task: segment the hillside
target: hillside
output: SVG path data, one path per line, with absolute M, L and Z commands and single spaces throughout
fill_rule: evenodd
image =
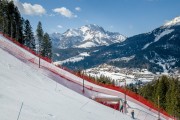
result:
M 22 103 L 23 101 L 23 105 L 20 117 L 19 119 L 32 120 L 62 120 L 60 119 L 67 120 L 87 120 L 91 119 L 96 120 L 108 120 L 110 119 L 117 120 L 120 118 L 128 120 L 132 119 L 130 117 L 123 114 L 110 108 L 100 104 L 75 92 L 64 86 L 56 82 L 55 80 L 59 81 L 63 81 L 64 79 L 56 75 L 44 68 L 39 69 L 37 65 L 30 62 L 23 58 L 19 56 L 16 58 L 14 53 L 2 44 L 2 36 L 0 36 L 0 42 L 1 40 L 0 49 L 0 56 L 1 54 L 0 65 L 1 66 L 0 73 L 0 116 L 1 120 L 8 120 L 17 119 L 18 115 Z M 16 49 L 20 51 L 20 48 Z M 10 47 L 13 48 L 14 45 Z
M 77 69 L 72 66 L 74 66 L 83 69 L 91 68 L 105 63 L 113 65 L 118 67 L 139 68 L 145 68 L 155 73 L 158 72 L 162 73 L 163 72 L 167 73 L 170 72 L 172 73 L 175 72 L 174 70 L 180 67 L 180 31 L 180 27 L 178 19 L 180 17 L 177 17 L 170 21 L 166 24 L 148 33 L 139 34 L 126 39 L 124 42 L 118 43 L 113 44 L 109 46 L 99 48 L 95 51 L 91 51 L 88 56 L 84 57 L 84 59 L 78 62 L 68 62 L 64 64 L 62 64 L 72 69 Z
M 0 77 L 1 81 L 0 88 L 0 98 L 1 102 L 0 103 L 1 110 L 0 117 L 9 120 L 17 118 L 22 102 L 23 105 L 20 117 L 28 120 L 33 118 L 39 120 L 44 119 L 53 119 L 57 120 L 61 119 L 68 120 L 72 118 L 76 120 L 81 120 L 92 119 L 96 120 L 103 119 L 103 120 L 114 119 L 115 120 L 121 118 L 126 120 L 130 119 L 130 112 L 133 108 L 135 111 L 135 118 L 142 119 L 146 118 L 147 120 L 156 119 L 157 117 L 157 110 L 152 105 L 142 98 L 138 100 L 129 93 L 130 96 L 127 95 L 127 114 L 123 114 L 110 108 L 104 106 L 90 99 L 99 97 L 108 98 L 116 98 L 121 99 L 125 96 L 122 92 L 97 85 L 87 81 L 85 81 L 85 92 L 84 96 L 80 95 L 82 92 L 82 79 L 68 72 L 63 69 L 58 68 L 51 64 L 41 59 L 41 68 L 38 68 L 37 62 L 39 58 L 19 47 L 10 41 L 0 35 L 0 52 L 3 56 L 0 62 L 2 68 L 0 71 L 1 76 Z M 170 119 L 166 113 L 161 114 L 161 119 Z

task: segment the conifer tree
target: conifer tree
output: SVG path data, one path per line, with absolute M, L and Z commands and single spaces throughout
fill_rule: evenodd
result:
M 32 28 L 30 24 L 29 20 L 25 20 L 24 25 L 24 40 L 25 44 L 24 42 L 25 45 L 33 50 L 35 49 L 35 41 L 34 36 L 32 30 Z
M 51 40 L 48 33 L 45 33 L 43 38 L 42 51 L 42 55 L 45 57 L 47 57 L 51 59 L 52 57 L 52 45 Z
M 7 6 L 8 2 L 6 0 L 2 0 L 1 3 L 1 8 L 0 8 L 2 11 L 1 10 L 2 17 L 1 15 L 2 19 L 1 17 L 2 21 L 1 25 L 2 27 L 2 31 L 3 33 L 7 33 L 8 29 L 7 30 L 8 26 L 8 21 L 6 20 L 7 18 Z
M 41 56 L 42 54 L 42 45 L 44 34 L 42 27 L 42 25 L 40 21 L 39 20 L 36 31 L 38 43 L 39 47 L 38 45 L 38 51 Z
M 3 29 L 3 5 L 1 0 L 0 1 L 0 31 L 4 30 Z
M 154 99 L 156 103 L 158 103 L 157 99 L 159 95 L 160 106 L 164 109 L 166 108 L 166 102 L 165 104 L 166 98 L 165 96 L 169 86 L 168 85 L 168 78 L 166 76 L 162 76 L 162 77 L 159 82 L 156 90 L 155 98 Z

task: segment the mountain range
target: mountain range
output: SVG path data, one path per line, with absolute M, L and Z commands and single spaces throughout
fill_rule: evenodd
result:
M 120 67 L 139 68 L 145 68 L 153 72 L 173 72 L 174 69 L 178 69 L 180 66 L 180 17 L 176 17 L 176 18 L 157 28 L 150 32 L 137 35 L 130 37 L 125 40 L 121 42 L 117 42 L 113 44 L 107 45 L 109 46 L 104 46 L 92 48 L 80 49 L 76 48 L 66 49 L 66 55 L 68 50 L 72 51 L 72 50 L 77 52 L 71 56 L 67 56 L 60 60 L 66 60 L 69 58 L 75 57 L 79 55 L 83 52 L 87 52 L 88 54 L 81 59 L 75 62 L 74 60 L 63 63 L 63 65 L 72 69 L 84 69 L 91 68 L 104 63 Z M 56 58 L 53 60 L 58 61 L 57 57 L 53 57 Z M 64 52 L 60 52 L 61 58 L 63 53 Z M 62 51 L 56 49 L 55 52 Z
M 85 48 L 101 46 L 107 46 L 114 43 L 118 43 L 123 41 L 127 38 L 126 37 L 116 32 L 112 32 L 106 31 L 101 27 L 97 25 L 93 24 L 89 24 L 76 29 L 69 29 L 65 32 L 63 34 L 57 33 L 55 33 L 51 34 L 51 38 L 53 42 L 53 46 L 56 48 L 64 49 L 71 48 Z

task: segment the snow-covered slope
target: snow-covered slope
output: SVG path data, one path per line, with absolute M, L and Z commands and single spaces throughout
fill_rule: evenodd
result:
M 23 105 L 20 116 L 20 119 L 31 120 L 45 120 L 43 119 L 52 120 L 105 120 L 117 120 L 122 119 L 127 120 L 131 119 L 130 116 L 130 112 L 133 108 L 135 111 L 135 118 L 138 118 L 140 120 L 152 120 L 157 119 L 157 111 L 151 109 L 147 106 L 135 99 L 127 95 L 127 101 L 128 105 L 127 108 L 128 114 L 123 114 L 110 108 L 104 106 L 86 97 L 92 98 L 101 97 L 118 97 L 123 100 L 124 94 L 117 91 L 102 87 L 98 85 L 85 81 L 85 92 L 82 97 L 82 87 L 83 79 L 76 76 L 62 69 L 58 68 L 51 64 L 41 60 L 41 68 L 38 68 L 38 65 L 34 64 L 38 62 L 38 57 L 33 55 L 9 41 L 0 35 L 0 55 L 2 56 L 0 60 L 0 67 L 1 65 L 0 74 L 0 118 L 3 120 L 8 120 L 17 119 L 20 108 L 22 102 Z M 161 115 L 163 120 L 170 118 Z
M 93 47 L 106 45 L 106 46 L 111 44 L 119 42 L 123 42 L 126 38 L 126 37 L 118 33 L 105 31 L 102 27 L 99 26 L 94 24 L 89 24 L 91 25 L 86 25 L 81 27 L 77 29 L 69 29 L 64 33 L 63 34 L 55 33 L 51 34 L 51 36 L 53 43 L 54 47 L 57 47 L 63 49 L 72 47 L 77 48 L 82 48 Z M 58 41 L 59 39 L 59 43 Z
M 0 64 L 0 120 L 10 120 L 17 119 L 20 108 L 23 102 L 23 105 L 19 119 L 20 120 L 111 120 L 119 120 L 119 118 L 126 120 L 130 120 L 130 117 L 112 109 L 100 104 L 77 93 L 55 82 L 50 76 L 53 76 L 53 74 L 44 69 L 38 69 L 38 66 L 30 63 L 27 61 L 18 59 L 12 55 L 2 49 L 4 49 L 0 44 L 0 57 L 1 55 Z M 62 78 L 56 78 L 57 79 L 62 80 Z

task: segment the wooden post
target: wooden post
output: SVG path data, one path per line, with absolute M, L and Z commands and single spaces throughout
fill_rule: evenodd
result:
M 126 78 L 125 80 L 125 103 L 126 101 Z
M 40 67 L 40 53 L 39 55 L 39 69 Z
M 20 110 L 18 116 L 17 120 L 18 120 L 21 113 L 21 112 L 23 106 L 23 102 L 22 102 Z
M 160 109 L 159 98 L 159 94 L 158 96 L 158 120 L 160 120 Z
M 83 94 L 84 92 L 84 72 L 82 73 L 83 83 Z

